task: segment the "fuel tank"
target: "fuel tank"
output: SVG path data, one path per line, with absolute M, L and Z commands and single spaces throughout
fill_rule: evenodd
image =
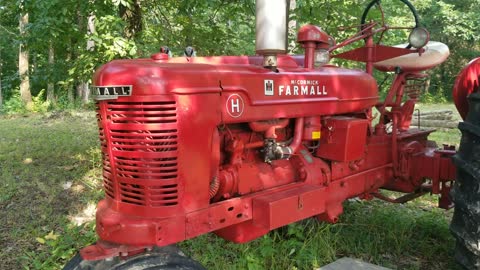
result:
M 111 86 L 126 85 L 131 86 L 131 96 L 183 95 L 212 94 L 219 97 L 219 103 L 216 108 L 206 107 L 201 104 L 187 109 L 213 114 L 219 114 L 223 123 L 233 123 L 275 118 L 290 118 L 317 115 L 335 115 L 361 111 L 375 105 L 378 100 L 378 91 L 375 79 L 363 71 L 346 69 L 330 65 L 314 69 L 306 69 L 302 67 L 303 57 L 283 55 L 279 57 L 277 70 L 262 68 L 262 58 L 258 56 L 236 56 L 181 58 L 174 58 L 162 60 L 147 59 L 127 60 L 115 60 L 101 67 L 95 74 L 94 86 Z M 94 95 L 103 94 L 94 90 Z M 118 97 L 119 102 L 126 97 Z

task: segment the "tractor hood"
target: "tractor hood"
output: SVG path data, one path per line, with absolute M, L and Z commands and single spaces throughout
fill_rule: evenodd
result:
M 96 73 L 94 79 L 94 94 L 97 99 L 117 99 L 121 101 L 131 96 L 184 95 L 213 94 L 221 96 L 222 118 L 228 122 L 239 122 L 263 119 L 268 115 L 274 118 L 287 118 L 314 115 L 329 115 L 362 111 L 375 105 L 378 101 L 378 91 L 375 79 L 363 71 L 346 69 L 333 66 L 326 66 L 315 69 L 306 69 L 302 67 L 303 57 L 282 55 L 278 60 L 278 69 L 274 71 L 262 67 L 262 58 L 258 56 L 252 57 L 215 57 L 173 58 L 165 60 L 142 59 L 132 60 L 115 60 L 101 67 Z M 109 92 L 105 87 L 129 86 L 131 90 L 117 96 L 113 90 Z

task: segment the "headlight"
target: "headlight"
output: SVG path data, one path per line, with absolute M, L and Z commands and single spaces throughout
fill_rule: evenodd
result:
M 415 48 L 421 48 L 425 46 L 428 42 L 430 37 L 429 33 L 426 29 L 421 27 L 418 27 L 413 29 L 408 38 L 410 45 Z
M 316 66 L 320 66 L 328 63 L 330 59 L 330 56 L 328 50 L 324 49 L 319 49 L 315 51 L 315 64 Z

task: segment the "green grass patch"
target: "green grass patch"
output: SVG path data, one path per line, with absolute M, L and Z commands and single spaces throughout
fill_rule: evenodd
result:
M 211 234 L 202 236 L 185 242 L 180 245 L 185 252 L 201 262 L 209 269 L 224 269 L 227 264 L 229 269 L 314 269 L 345 256 L 353 257 L 394 269 L 458 269 L 453 259 L 453 253 L 454 241 L 448 229 L 449 219 L 445 217 L 445 211 L 437 209 L 426 211 L 411 203 L 404 205 L 392 205 L 376 200 L 368 202 L 353 200 L 345 203 L 345 212 L 337 224 L 330 224 L 319 222 L 313 218 L 280 228 L 258 239 L 246 244 L 235 244 L 227 242 Z
M 23 116 L 6 116 L 0 119 L 0 207 L 2 214 L 0 221 L 0 269 L 61 269 L 65 263 L 78 249 L 95 241 L 94 224 L 91 220 L 95 203 L 103 196 L 101 190 L 101 164 L 96 122 L 93 112 L 70 112 Z M 448 230 L 451 213 L 435 208 L 436 197 L 428 196 L 404 205 L 393 205 L 378 201 L 364 201 L 352 200 L 345 203 L 345 211 L 338 224 L 327 224 L 310 219 L 277 229 L 258 239 L 246 244 L 229 243 L 211 233 L 179 244 L 184 251 L 210 269 L 314 269 L 345 256 L 353 257 L 395 269 L 457 269 L 453 259 L 454 241 Z M 431 138 L 450 144 L 458 144 L 460 134 L 455 129 L 432 134 Z
M 87 113 L 51 113 L 46 115 L 16 116 L 0 119 L 0 207 L 2 214 L 0 221 L 0 269 L 57 269 L 80 247 L 95 240 L 91 223 L 77 227 L 71 222 L 75 217 L 85 215 L 83 211 L 88 204 L 97 201 L 102 195 L 100 191 L 101 176 L 96 123 L 92 112 Z
M 443 144 L 450 145 L 455 145 L 458 150 L 461 136 L 461 134 L 460 130 L 456 129 L 438 129 L 437 131 L 433 133 L 429 136 L 429 140 L 435 141 L 440 148 Z

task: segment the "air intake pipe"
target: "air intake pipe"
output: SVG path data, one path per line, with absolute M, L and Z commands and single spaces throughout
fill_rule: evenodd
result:
M 289 6 L 289 0 L 256 0 L 256 54 L 264 56 L 263 66 L 269 68 L 275 68 L 277 65 L 277 54 L 285 54 L 287 46 L 288 14 Z

